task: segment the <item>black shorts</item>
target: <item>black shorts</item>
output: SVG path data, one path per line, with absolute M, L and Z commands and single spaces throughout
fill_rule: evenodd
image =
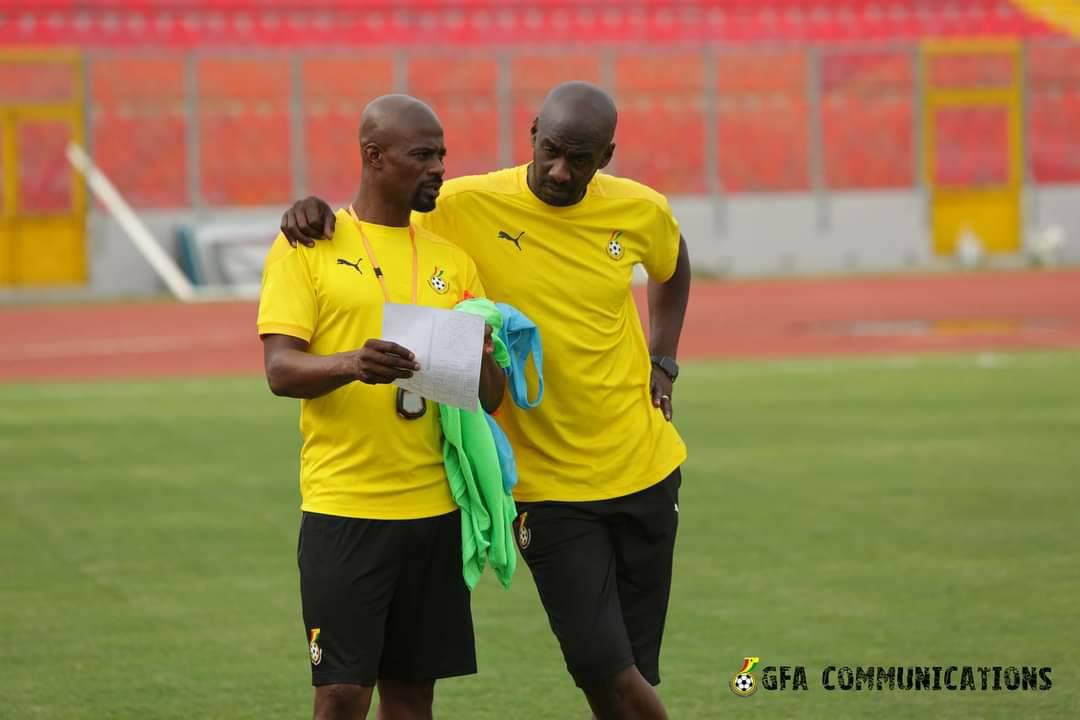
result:
M 578 686 L 587 689 L 633 664 L 653 686 L 660 683 L 659 656 L 669 597 L 678 514 L 678 494 L 682 475 L 678 468 L 663 481 L 632 495 L 602 501 L 517 503 L 518 515 L 513 527 L 519 548 L 531 571 L 552 628 L 561 645 L 567 668 Z
M 476 663 L 470 596 L 462 575 L 461 524 L 459 511 L 440 516 L 413 520 L 357 519 L 311 513 L 303 513 L 298 546 L 302 608 L 314 685 L 347 683 L 373 687 L 378 677 L 407 681 L 420 681 L 476 673 Z

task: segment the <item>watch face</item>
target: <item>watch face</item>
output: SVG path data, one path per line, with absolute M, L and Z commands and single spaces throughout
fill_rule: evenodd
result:
M 674 380 L 678 374 L 679 370 L 678 366 L 671 358 L 665 357 L 659 357 L 652 360 L 658 366 Z

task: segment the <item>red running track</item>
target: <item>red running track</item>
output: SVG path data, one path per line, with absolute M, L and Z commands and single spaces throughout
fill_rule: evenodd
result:
M 1080 348 L 1080 270 L 859 278 L 701 282 L 694 285 L 679 358 L 762 358 L 1030 348 Z M 164 303 L 7 308 L 0 310 L 0 381 L 254 374 L 261 372 L 261 348 L 255 332 L 255 303 L 184 304 Z

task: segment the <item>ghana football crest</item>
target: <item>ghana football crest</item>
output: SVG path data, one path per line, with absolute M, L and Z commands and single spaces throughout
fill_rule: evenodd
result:
M 758 688 L 758 684 L 753 674 L 753 670 L 760 664 L 760 658 L 754 657 L 745 657 L 743 663 L 742 668 L 732 676 L 729 685 L 733 693 L 741 697 L 747 697 L 755 693 Z
M 435 292 L 441 295 L 446 293 L 449 288 L 449 284 L 445 278 L 444 280 L 444 270 L 442 270 L 436 266 L 431 277 L 429 278 L 428 283 Z
M 309 631 L 309 652 L 311 664 L 316 666 L 320 664 L 323 656 L 323 650 L 318 642 L 321 632 L 320 628 L 314 628 Z
M 528 512 L 523 512 L 519 522 L 518 534 L 518 541 L 519 547 L 523 550 L 527 548 L 531 541 L 531 530 L 526 527 L 526 523 Z
M 618 230 L 613 230 L 607 245 L 607 252 L 612 259 L 619 260 L 623 257 L 624 249 L 621 239 L 624 231 Z

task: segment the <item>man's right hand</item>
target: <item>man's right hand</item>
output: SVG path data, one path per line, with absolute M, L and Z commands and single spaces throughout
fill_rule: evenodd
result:
M 293 248 L 299 243 L 312 248 L 318 239 L 332 239 L 336 220 L 334 212 L 326 202 L 313 195 L 294 203 L 282 216 L 280 230 Z
M 378 339 L 368 339 L 360 349 L 346 354 L 352 366 L 355 379 L 366 384 L 388 384 L 397 379 L 411 377 L 414 371 L 420 370 L 419 363 L 415 362 L 415 356 L 411 351 L 395 343 Z

